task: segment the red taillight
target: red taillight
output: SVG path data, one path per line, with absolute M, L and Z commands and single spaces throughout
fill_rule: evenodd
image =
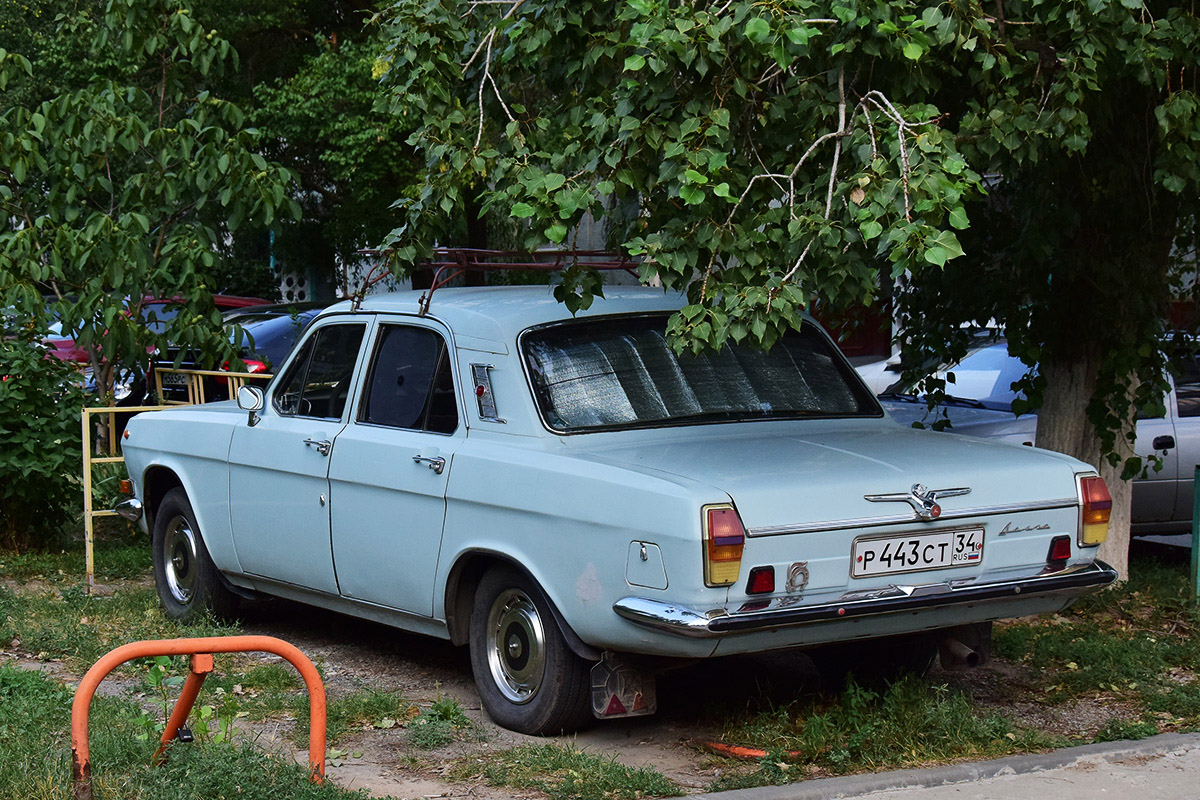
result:
M 741 548 L 744 544 L 744 531 L 735 509 L 725 507 L 708 509 L 708 516 L 710 539 L 710 552 L 715 560 L 725 561 L 740 558 Z
M 751 569 L 746 590 L 747 594 L 762 594 L 773 593 L 775 590 L 775 581 L 774 568 L 771 566 L 759 566 Z
M 1083 501 L 1084 524 L 1108 524 L 1111 512 L 1112 502 L 1106 485 L 1101 477 L 1084 477 L 1081 482 Z
M 1080 478 L 1080 491 L 1082 503 L 1081 516 L 1082 528 L 1079 541 L 1081 546 L 1092 546 L 1101 544 L 1106 538 L 1111 515 L 1112 503 L 1111 496 L 1103 479 L 1097 476 L 1089 476 Z
M 1047 557 L 1047 564 L 1052 567 L 1060 569 L 1064 567 L 1071 556 L 1071 540 L 1069 536 L 1059 536 L 1052 539 Z
M 736 510 L 730 506 L 709 506 L 704 510 L 704 553 L 705 583 L 710 586 L 727 586 L 736 583 L 740 572 L 740 565 L 745 539 L 745 532 Z
M 246 359 L 244 361 L 248 373 L 254 374 L 267 372 L 267 365 L 263 362 L 256 360 Z

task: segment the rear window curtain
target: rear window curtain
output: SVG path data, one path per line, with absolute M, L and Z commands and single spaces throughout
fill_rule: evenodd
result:
M 525 353 L 536 394 L 548 424 L 558 430 L 574 430 L 687 421 L 805 416 L 877 415 L 877 409 L 856 381 L 849 378 L 823 338 L 810 328 L 789 332 L 768 352 L 730 343 L 717 352 L 677 355 L 665 337 L 665 317 L 647 317 L 556 325 L 530 334 L 525 338 Z

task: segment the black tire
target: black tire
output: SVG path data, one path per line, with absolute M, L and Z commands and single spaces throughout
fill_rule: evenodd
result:
M 156 590 L 167 617 L 183 623 L 195 622 L 211 615 L 218 618 L 231 618 L 237 610 L 239 598 L 225 586 L 208 553 L 184 488 L 175 488 L 167 493 L 155 513 L 152 537 L 152 552 Z
M 592 719 L 590 704 L 590 664 L 573 653 L 566 643 L 543 594 L 529 578 L 511 567 L 497 566 L 486 572 L 476 589 L 469 627 L 470 658 L 483 708 L 496 723 L 511 730 L 531 735 L 551 735 L 576 731 Z
M 859 684 L 865 687 L 878 688 L 909 675 L 923 676 L 929 669 L 938 651 L 937 637 L 927 633 L 921 633 L 842 643 L 825 646 L 809 652 L 825 688 L 829 690 L 841 690 L 850 676 Z

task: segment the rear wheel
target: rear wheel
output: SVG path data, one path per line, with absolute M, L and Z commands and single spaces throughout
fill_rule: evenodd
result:
M 483 706 L 491 718 L 505 728 L 532 735 L 555 734 L 577 730 L 590 720 L 590 665 L 570 650 L 540 590 L 524 575 L 511 567 L 494 567 L 485 574 L 475 592 L 469 635 L 472 668 Z
M 156 512 L 152 537 L 152 550 L 156 589 L 166 615 L 180 622 L 194 622 L 209 614 L 219 617 L 230 617 L 236 612 L 239 598 L 225 586 L 209 556 L 185 491 L 180 487 L 167 493 Z

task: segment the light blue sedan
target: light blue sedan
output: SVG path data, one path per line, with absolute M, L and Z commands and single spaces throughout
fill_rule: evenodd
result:
M 231 614 L 242 596 L 277 595 L 468 645 L 483 707 L 501 725 L 535 735 L 575 729 L 589 719 L 653 713 L 655 672 L 683 660 L 870 639 L 887 663 L 927 665 L 940 645 L 944 664 L 960 666 L 986 659 L 991 620 L 1056 610 L 1117 577 L 1094 553 L 1107 532 L 1108 494 L 1092 467 L 1062 455 L 914 430 L 890 420 L 824 332 L 810 321 L 765 352 L 735 345 L 701 356 L 678 355 L 664 335 L 667 318 L 685 299 L 656 289 L 613 289 L 574 318 L 542 286 L 440 290 L 424 314 L 417 293 L 398 293 L 330 307 L 312 323 L 265 392 L 247 387 L 235 401 L 142 414 L 129 423 L 124 450 L 136 494 L 122 509 L 150 530 L 158 593 L 168 615 L 184 620 L 208 612 Z

